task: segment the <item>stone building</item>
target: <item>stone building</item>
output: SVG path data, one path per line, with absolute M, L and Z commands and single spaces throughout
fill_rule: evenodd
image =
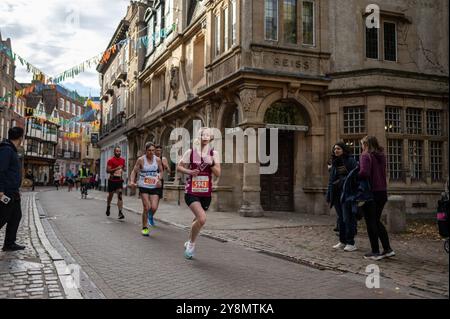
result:
M 248 0 L 194 1 L 149 1 L 150 8 L 145 15 L 149 40 L 145 55 L 145 65 L 129 94 L 132 98 L 127 109 L 127 133 L 131 167 L 147 140 L 164 145 L 167 158 L 172 142 L 168 139 L 173 128 L 184 127 L 192 133 L 193 120 L 200 120 L 203 125 L 218 128 L 224 136 L 225 128 L 278 128 L 278 171 L 271 175 L 259 175 L 260 163 L 223 164 L 222 176 L 214 182 L 213 209 L 224 211 L 238 211 L 245 216 L 261 216 L 264 211 L 289 211 L 324 214 L 329 212 L 324 197 L 328 179 L 327 163 L 333 143 L 342 140 L 353 146 L 356 155 L 360 152 L 359 140 L 366 134 L 375 135 L 385 147 L 388 157 L 389 193 L 404 195 L 409 213 L 432 211 L 448 177 L 448 1 L 379 0 L 380 12 L 379 28 L 368 28 L 366 22 L 374 22 L 366 10 L 371 1 L 359 0 Z M 165 185 L 166 200 L 181 201 L 184 181 L 175 173 Z
M 0 32 L 0 140 L 7 137 L 8 131 L 14 121 L 15 109 L 14 96 L 15 98 L 15 67 L 12 50 L 11 42 L 10 38 L 3 40 Z
M 99 144 L 101 149 L 100 172 L 101 186 L 106 187 L 107 174 L 106 169 L 107 162 L 113 155 L 114 147 L 120 147 L 127 164 L 129 166 L 128 140 L 126 134 L 127 128 L 135 122 L 134 109 L 138 102 L 137 97 L 140 92 L 137 79 L 138 73 L 142 69 L 144 61 L 144 45 L 139 39 L 146 31 L 146 26 L 144 22 L 144 14 L 148 6 L 147 1 L 131 1 L 126 14 L 119 24 L 107 47 L 107 51 L 96 69 L 100 73 L 101 93 L 101 124 Z

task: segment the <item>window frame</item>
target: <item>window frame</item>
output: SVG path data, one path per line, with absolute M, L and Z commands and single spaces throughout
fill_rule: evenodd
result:
M 267 41 L 274 42 L 278 42 L 279 40 L 280 14 L 280 5 L 279 0 L 265 0 L 264 3 L 264 12 L 263 16 L 264 30 L 264 40 Z M 276 1 L 276 6 L 273 6 L 276 8 L 276 12 L 274 15 L 274 16 L 276 19 L 276 29 L 275 33 L 276 35 L 276 39 L 269 38 L 267 37 L 266 18 L 266 7 L 267 1 Z
M 441 182 L 443 181 L 444 171 L 444 142 L 440 141 L 430 140 L 429 143 L 429 168 L 431 181 L 432 183 Z M 438 155 L 437 154 L 432 152 L 437 150 L 441 151 Z M 433 168 L 436 168 L 436 165 L 438 165 L 438 170 L 434 170 Z M 435 178 L 435 174 L 439 174 L 437 178 Z M 433 147 L 434 145 L 438 145 L 440 147 Z M 436 159 L 440 159 L 439 160 L 437 164 Z
M 237 43 L 237 14 L 238 10 L 237 5 L 237 0 L 230 0 L 230 8 L 231 6 L 230 14 L 230 18 L 231 22 L 230 26 L 231 30 L 230 37 L 230 48 L 234 47 Z
M 372 28 L 370 29 L 375 29 L 377 32 L 377 56 L 376 58 L 372 57 L 368 57 L 368 51 L 367 40 L 368 42 L 367 35 L 367 30 L 369 30 L 366 25 L 364 20 L 363 18 L 364 30 L 364 56 L 366 60 L 379 61 L 380 61 L 380 29 L 382 28 Z
M 283 40 L 283 44 L 290 46 L 295 46 L 299 44 L 299 19 L 300 19 L 298 14 L 299 8 L 298 3 L 299 5 L 299 0 L 282 0 L 282 17 L 283 25 L 282 29 L 283 37 L 282 42 Z M 288 39 L 289 37 L 287 33 L 287 19 L 286 10 L 287 6 L 285 6 L 286 2 L 294 2 L 295 6 L 295 10 L 292 11 L 295 16 L 294 20 L 295 28 L 291 28 L 296 31 L 295 32 L 295 41 L 291 43 Z
M 411 138 L 412 139 L 408 139 L 408 166 L 410 174 L 411 182 L 424 182 L 426 173 L 425 168 L 425 142 L 423 139 Z M 419 146 L 420 144 L 420 155 L 417 155 L 411 154 L 411 143 L 415 143 L 414 142 L 418 143 Z M 412 160 L 414 156 L 418 156 L 420 160 L 418 165 L 420 165 L 419 169 L 418 171 L 420 176 L 418 177 L 415 176 L 416 171 L 413 165 L 415 165 L 414 161 Z
M 398 61 L 398 23 L 395 21 L 387 19 L 383 19 L 382 22 L 382 34 L 383 56 L 383 61 L 388 62 L 397 63 Z M 386 31 L 385 24 L 393 24 L 395 27 L 395 61 L 386 59 L 386 49 L 385 45 L 386 39 Z
M 231 47 L 230 42 L 230 8 L 228 3 L 226 3 L 221 9 L 221 14 L 223 22 L 223 52 L 227 52 L 229 51 Z
M 367 130 L 367 106 L 363 105 L 358 105 L 354 106 L 343 106 L 342 109 L 342 134 L 346 136 L 357 136 L 366 134 Z M 362 132 L 361 130 L 357 132 L 356 131 L 352 132 L 348 131 L 346 133 L 346 127 L 345 123 L 346 123 L 345 117 L 347 108 L 348 109 L 355 109 L 357 108 L 362 109 L 364 115 L 362 119 L 364 120 L 364 126 Z M 353 121 L 355 120 L 354 118 Z
M 214 58 L 216 58 L 220 56 L 222 52 L 222 48 L 221 43 L 222 42 L 221 35 L 222 33 L 220 28 L 221 24 L 220 25 L 221 19 L 221 10 L 218 10 L 220 11 L 214 13 L 214 44 L 213 48 L 214 52 Z
M 302 0 L 301 13 L 300 22 L 301 22 L 300 26 L 301 30 L 301 38 L 302 46 L 307 47 L 316 47 L 316 1 L 310 0 Z M 303 14 L 304 10 L 303 5 L 305 3 L 311 3 L 312 5 L 312 23 L 313 21 L 312 31 L 313 35 L 312 36 L 313 40 L 313 44 L 308 44 L 303 41 L 305 41 L 304 34 L 304 23 Z
M 427 109 L 425 114 L 426 118 L 426 135 L 436 137 L 442 137 L 443 135 L 443 111 L 438 109 Z M 435 125 L 438 124 L 439 126 L 438 128 L 434 127 L 430 127 L 431 124 Z M 437 124 L 435 120 L 439 120 Z M 429 120 L 434 120 L 434 122 Z
M 405 108 L 397 106 L 387 105 L 385 107 L 385 128 L 386 134 L 403 134 L 404 132 L 404 128 L 403 117 L 404 119 L 403 113 L 404 109 Z M 396 110 L 400 111 L 398 113 L 399 117 L 398 119 L 388 118 L 389 113 L 390 114 L 395 114 L 392 112 L 388 112 L 388 110 Z M 391 128 L 388 125 L 390 120 L 392 123 L 398 122 L 399 126 L 394 126 Z M 397 131 L 391 131 L 391 129 L 397 129 L 399 130 Z
M 423 123 L 424 125 L 424 110 L 423 108 L 415 107 L 407 107 L 405 113 L 406 122 L 405 123 L 405 130 L 406 134 L 411 135 L 417 135 L 424 136 Z M 410 115 L 407 111 L 412 110 L 419 111 L 420 115 L 420 123 L 417 127 L 409 126 L 410 123 L 417 123 L 413 121 L 409 121 L 409 117 L 413 116 L 414 117 L 417 115 L 415 114 Z
M 387 175 L 389 179 L 389 182 L 405 182 L 404 156 L 404 140 L 399 138 L 391 138 L 387 137 Z M 391 170 L 391 165 L 398 165 L 398 170 Z M 391 153 L 391 149 L 395 147 L 398 152 L 394 154 Z M 392 157 L 398 158 L 400 160 L 397 162 L 391 161 Z M 398 145 L 390 145 L 390 141 L 398 143 Z M 398 177 L 394 177 L 392 174 L 398 175 Z

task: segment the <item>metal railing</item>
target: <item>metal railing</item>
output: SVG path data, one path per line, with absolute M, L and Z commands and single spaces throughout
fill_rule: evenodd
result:
M 112 131 L 117 129 L 125 125 L 126 123 L 126 116 L 125 112 L 121 112 L 113 118 L 110 122 L 103 124 L 102 123 L 100 138 L 104 137 L 106 135 Z

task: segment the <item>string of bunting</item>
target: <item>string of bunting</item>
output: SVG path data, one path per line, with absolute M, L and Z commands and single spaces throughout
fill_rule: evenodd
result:
M 35 78 L 46 84 L 57 84 L 62 82 L 69 78 L 74 78 L 79 74 L 84 72 L 88 69 L 99 64 L 106 64 L 113 55 L 123 46 L 131 43 L 135 48 L 139 48 L 143 47 L 147 48 L 150 43 L 150 40 L 155 41 L 157 38 L 155 31 L 152 35 L 147 35 L 133 39 L 127 38 L 113 45 L 103 52 L 77 65 L 66 70 L 54 77 L 49 76 L 22 57 L 3 45 L 0 46 L 0 49 L 6 52 L 14 61 L 19 60 L 22 66 L 26 66 L 27 72 L 34 74 Z M 175 23 L 167 28 L 160 29 L 159 36 L 161 38 L 167 37 L 170 32 L 176 30 L 177 24 Z M 31 89 L 27 88 L 19 90 L 19 96 L 29 94 Z

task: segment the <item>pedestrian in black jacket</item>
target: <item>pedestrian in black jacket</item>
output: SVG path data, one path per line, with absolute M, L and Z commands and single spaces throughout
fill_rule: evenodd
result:
M 14 127 L 8 130 L 8 138 L 0 143 L 0 230 L 6 224 L 6 231 L 3 251 L 11 251 L 22 250 L 26 247 L 16 244 L 17 231 L 19 226 L 22 215 L 19 189 L 22 181 L 20 161 L 17 152 L 17 148 L 23 143 L 24 130 L 19 127 Z
M 348 175 L 353 169 L 357 167 L 357 163 L 351 155 L 351 152 L 346 144 L 342 142 L 334 144 L 330 172 L 329 183 L 327 193 L 327 201 L 330 205 L 330 208 L 335 207 L 338 216 L 339 232 L 339 238 L 340 242 L 332 248 L 338 249 L 342 248 L 348 252 L 355 251 L 356 249 L 354 238 L 356 234 L 356 218 L 346 203 L 341 201 L 341 197 L 345 180 Z

